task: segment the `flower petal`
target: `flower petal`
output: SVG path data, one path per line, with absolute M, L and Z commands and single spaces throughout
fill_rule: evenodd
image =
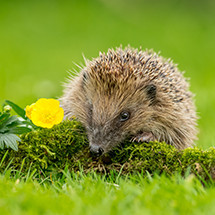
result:
M 64 115 L 64 111 L 63 110 L 60 106 L 60 102 L 57 100 L 53 99 L 49 99 L 41 98 L 31 107 L 32 106 L 27 106 L 26 109 L 26 115 L 31 119 L 34 124 L 40 127 L 46 128 L 50 128 L 54 126 L 55 124 L 59 124 L 63 119 Z

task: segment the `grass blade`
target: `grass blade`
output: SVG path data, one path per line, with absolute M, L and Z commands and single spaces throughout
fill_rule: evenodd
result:
M 5 102 L 12 107 L 13 110 L 20 116 L 24 119 L 28 119 L 27 118 L 25 115 L 25 110 L 20 107 L 14 103 L 8 100 L 5 101 Z

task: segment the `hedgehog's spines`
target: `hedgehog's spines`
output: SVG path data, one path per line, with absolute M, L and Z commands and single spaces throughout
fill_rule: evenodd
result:
M 103 147 L 110 148 L 114 146 L 115 142 L 120 141 L 128 134 L 136 135 L 139 131 L 151 132 L 157 140 L 169 143 L 180 149 L 191 145 L 196 138 L 197 131 L 196 126 L 196 120 L 197 120 L 195 108 L 193 101 L 193 95 L 189 90 L 189 83 L 171 59 L 166 59 L 157 54 L 152 50 L 141 51 L 143 49 L 134 49 L 129 46 L 123 49 L 120 47 L 115 49 L 108 49 L 107 54 L 99 52 L 99 57 L 87 62 L 86 66 L 82 70 L 80 75 L 68 84 L 61 100 L 66 113 L 69 115 L 76 115 L 86 128 L 93 127 L 87 132 L 91 143 L 95 138 L 98 145 L 103 140 Z M 128 108 L 131 113 L 131 117 L 130 122 L 121 127 L 117 123 L 117 114 Z M 91 119 L 89 121 L 89 110 L 91 104 L 93 106 Z M 84 91 L 81 87 L 84 78 L 85 84 Z M 95 127 L 100 124 L 104 126 L 100 128 Z M 101 139 L 96 139 L 99 133 Z M 110 145 L 109 139 L 114 143 Z M 115 125 L 119 126 L 114 129 L 112 129 Z M 87 75 L 85 79 L 84 71 Z M 105 136 L 106 132 L 110 136 Z M 88 124 L 91 120 L 91 126 Z M 121 134 L 115 133 L 121 131 Z M 107 123 L 112 122 L 112 124 Z

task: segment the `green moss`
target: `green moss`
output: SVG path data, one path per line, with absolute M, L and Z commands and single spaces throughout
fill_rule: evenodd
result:
M 115 171 L 119 172 L 123 175 L 129 173 L 135 173 L 140 172 L 144 174 L 156 172 L 163 173 L 170 175 L 180 171 L 183 175 L 190 167 L 190 171 L 198 176 L 203 180 L 214 179 L 215 175 L 215 149 L 211 148 L 205 151 L 198 148 L 190 148 L 180 151 L 165 143 L 154 142 L 146 143 L 141 143 L 125 141 L 124 144 L 117 147 L 107 154 L 98 158 L 94 158 L 90 156 L 86 134 L 80 123 L 75 120 L 71 121 L 65 121 L 51 129 L 43 129 L 26 134 L 21 136 L 21 141 L 18 152 L 9 149 L 9 153 L 4 157 L 5 151 L 1 151 L 0 155 L 3 160 L 0 169 L 1 173 L 9 164 L 12 169 L 20 170 L 24 173 L 27 172 L 30 168 L 43 173 L 52 173 L 60 170 L 66 167 L 73 171 L 77 171 L 81 169 L 86 173 L 93 170 L 100 173 L 110 173 L 111 171 Z
M 19 144 L 19 148 L 18 152 L 9 149 L 9 152 L 1 167 L 2 171 L 10 160 L 13 159 L 11 164 L 14 169 L 19 169 L 24 159 L 23 170 L 29 169 L 29 167 L 38 169 L 51 171 L 55 168 L 64 168 L 66 164 L 70 162 L 73 158 L 73 156 L 80 152 L 82 149 L 87 147 L 87 140 L 85 135 L 84 130 L 79 122 L 75 121 L 66 121 L 56 126 L 51 129 L 43 129 L 36 131 L 30 132 L 26 134 L 21 136 L 21 141 Z M 1 151 L 1 157 L 3 157 L 3 151 Z

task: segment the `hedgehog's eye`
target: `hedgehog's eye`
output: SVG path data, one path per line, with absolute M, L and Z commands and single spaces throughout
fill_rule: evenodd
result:
M 122 111 L 120 114 L 120 121 L 123 122 L 129 119 L 130 117 L 130 113 L 126 111 Z

